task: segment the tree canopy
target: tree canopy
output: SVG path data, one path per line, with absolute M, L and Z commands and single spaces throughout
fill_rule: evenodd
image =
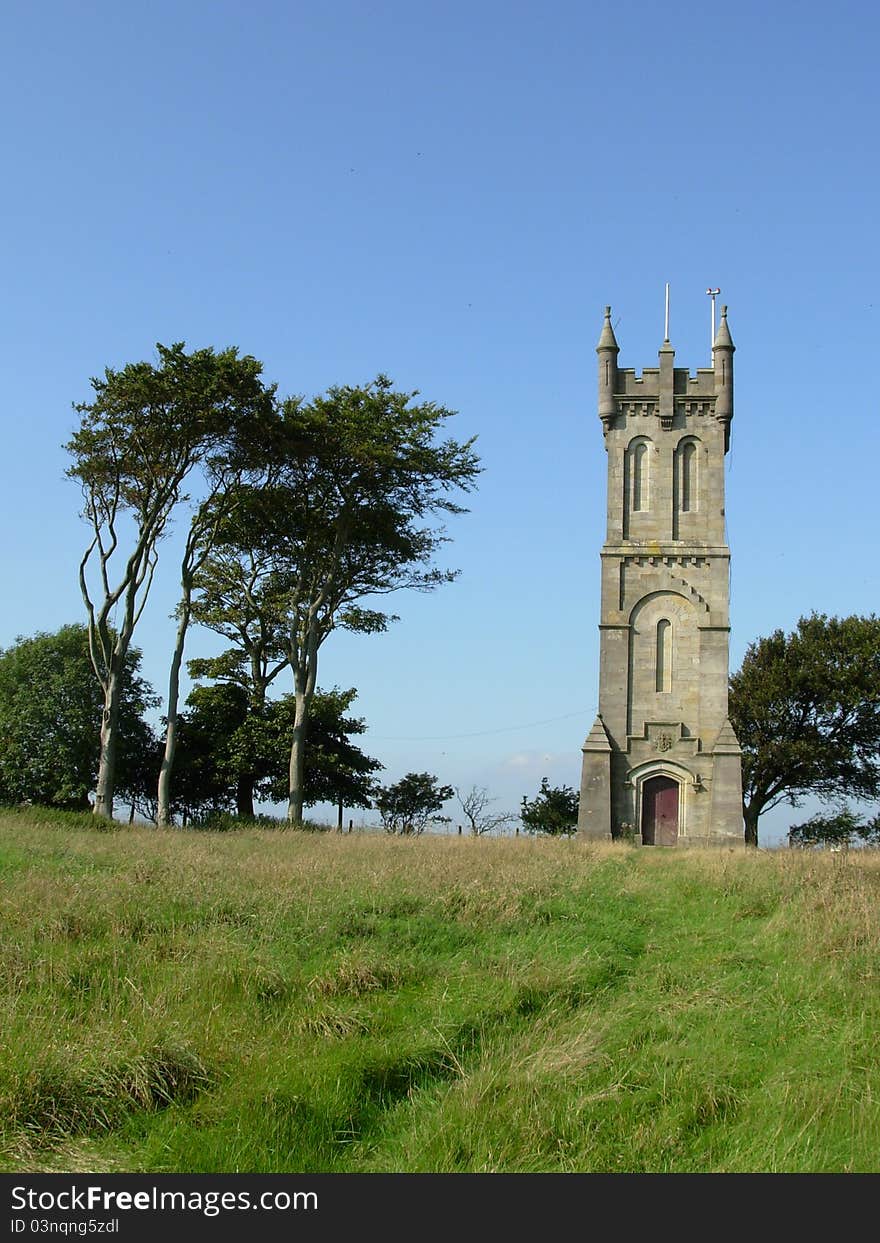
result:
M 261 363 L 230 348 L 219 353 L 207 348 L 187 354 L 181 342 L 168 347 L 157 344 L 158 363 L 138 362 L 92 379 L 93 401 L 75 404 L 81 424 L 65 447 L 73 459 L 67 473 L 83 488 L 83 515 L 91 529 L 91 537 L 80 564 L 80 586 L 87 613 L 91 661 L 104 697 L 99 765 L 94 811 L 99 815 L 112 817 L 121 678 L 126 652 L 147 599 L 158 558 L 158 546 L 176 505 L 185 497 L 184 484 L 197 467 L 210 477 L 235 453 L 242 437 L 249 440 L 254 420 L 272 406 L 273 395 L 261 382 Z
M 18 639 L 14 645 L 0 652 L 0 799 L 6 802 L 25 801 L 71 809 L 88 809 L 97 779 L 103 697 L 92 668 L 86 625 L 70 624 L 56 631 Z M 129 795 L 141 786 L 145 764 L 156 755 L 156 739 L 142 714 L 160 701 L 139 673 L 141 653 L 130 645 L 122 664 L 119 717 L 119 787 Z
M 417 393 L 395 391 L 390 380 L 381 375 L 364 387 L 335 387 L 309 403 L 294 397 L 283 403 L 281 425 L 266 475 L 260 485 L 242 490 L 235 516 L 227 525 L 216 554 L 206 561 L 204 582 L 213 584 L 212 620 L 208 623 L 230 635 L 238 628 L 240 650 L 248 650 L 242 620 L 247 614 L 257 621 L 276 665 L 279 653 L 292 669 L 296 712 L 291 734 L 288 786 L 288 817 L 300 821 L 305 794 L 304 771 L 308 708 L 316 689 L 319 650 L 331 632 L 340 627 L 365 633 L 385 630 L 393 616 L 361 602 L 405 588 L 429 591 L 454 578 L 454 572 L 434 566 L 434 556 L 447 538 L 436 516 L 464 512 L 451 495 L 471 488 L 480 469 L 470 441 L 437 440 L 438 433 L 453 412 L 430 402 L 416 402 Z M 260 573 L 245 601 L 240 590 L 256 566 Z M 237 560 L 242 569 L 236 580 L 230 561 Z
M 194 688 L 181 715 L 180 753 L 175 786 L 175 809 L 189 820 L 205 814 L 235 808 L 239 815 L 254 816 L 254 797 L 271 802 L 286 799 L 290 728 L 296 708 L 291 694 L 263 704 L 259 712 L 253 711 L 245 688 L 232 681 Z M 366 731 L 364 720 L 347 715 L 357 691 L 334 688 L 328 691 L 317 690 L 310 705 L 310 742 L 306 757 L 304 804 L 325 802 L 352 807 L 370 807 L 374 776 L 383 766 L 358 748 L 351 739 Z
M 332 794 L 337 804 L 361 805 L 377 764 L 354 748 L 343 763 L 344 740 L 359 724 L 349 717 L 342 735 L 337 727 L 346 704 L 334 707 L 332 746 L 318 736 L 326 703 L 310 711 L 317 695 L 318 652 L 331 631 L 340 627 L 365 633 L 384 630 L 394 616 L 374 606 L 378 597 L 407 587 L 427 592 L 456 577 L 434 561 L 447 536 L 441 520 L 464 511 L 455 495 L 472 489 L 480 468 L 472 443 L 442 438 L 443 425 L 455 412 L 399 390 L 383 374 L 364 386 L 336 386 L 310 401 L 295 396 L 279 402 L 258 361 L 233 349 L 186 351 L 183 343 L 157 347 L 157 361 L 134 363 L 92 379 L 93 400 L 75 405 L 81 423 L 65 447 L 73 460 L 66 474 L 80 484 L 90 537 L 79 567 L 92 667 L 103 697 L 94 811 L 112 818 L 116 779 L 121 683 L 126 654 L 150 592 L 162 539 L 184 505 L 190 518 L 181 561 L 177 633 L 170 663 L 164 754 L 160 757 L 155 805 L 159 823 L 169 823 L 176 798 L 171 780 L 177 752 L 180 673 L 191 618 L 225 636 L 233 646 L 195 665 L 245 693 L 214 696 L 207 717 L 242 718 L 232 730 L 238 749 L 237 808 L 252 811 L 254 790 L 261 779 L 279 789 L 274 757 L 272 777 L 264 769 L 269 735 L 286 728 L 288 818 L 299 821 L 324 763 L 323 798 Z M 204 773 L 207 757 L 195 762 L 196 716 L 210 705 L 205 697 L 190 708 L 187 805 Z M 289 665 L 294 694 L 268 704 L 268 688 Z M 307 730 L 314 731 L 315 753 L 307 782 Z M 249 752 L 256 767 L 249 774 L 242 765 Z M 140 751 L 145 764 L 153 745 Z
M 743 751 L 743 805 L 746 843 L 756 847 L 760 814 L 784 801 L 794 806 L 808 793 L 828 801 L 875 797 L 880 791 L 880 621 L 874 616 L 837 618 L 815 613 L 800 619 L 793 633 L 778 630 L 750 645 L 739 671 L 730 678 L 730 719 Z
M 788 833 L 789 844 L 802 847 L 815 846 L 847 847 L 860 841 L 864 844 L 880 845 L 880 813 L 868 818 L 845 807 L 829 814 L 817 814 L 801 824 L 792 827 Z

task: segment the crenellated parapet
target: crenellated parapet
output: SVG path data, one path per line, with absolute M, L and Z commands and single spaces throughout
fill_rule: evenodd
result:
M 599 375 L 599 413 L 605 435 L 610 430 L 624 427 L 633 419 L 658 419 L 661 430 L 667 431 L 701 419 L 714 418 L 725 426 L 725 453 L 729 446 L 729 427 L 733 414 L 733 359 L 734 347 L 727 322 L 727 307 L 724 305 L 713 348 L 713 367 L 697 369 L 693 375 L 689 368 L 678 368 L 673 365 L 674 351 L 667 340 L 660 349 L 660 366 L 638 369 L 617 367 L 619 348 L 610 320 L 611 308 L 606 307 L 604 324 L 597 348 Z
M 617 389 L 614 396 L 619 400 L 633 397 L 645 399 L 651 396 L 659 397 L 659 368 L 646 368 L 640 373 L 632 368 L 619 368 L 617 372 Z M 687 368 L 673 368 L 673 392 L 676 397 L 683 396 L 707 399 L 714 403 L 715 393 L 715 375 L 714 368 L 699 369 L 693 376 Z

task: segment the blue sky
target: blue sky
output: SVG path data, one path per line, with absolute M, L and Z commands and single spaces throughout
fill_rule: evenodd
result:
M 671 337 L 679 367 L 709 365 L 709 285 L 721 287 L 736 348 L 736 412 L 728 468 L 728 532 L 733 555 L 731 665 L 737 667 L 749 642 L 810 612 L 867 613 L 877 610 L 876 538 L 878 303 L 878 9 L 866 0 L 761 4 L 539 2 L 295 2 L 7 3 L 0 18 L 3 170 L 0 350 L 4 381 L 4 453 L 0 459 L 4 578 L 0 642 L 83 618 L 76 568 L 86 539 L 62 446 L 76 424 L 70 403 L 89 398 L 89 376 L 152 355 L 155 342 L 237 347 L 260 358 L 282 392 L 314 394 L 334 383 L 363 383 L 380 372 L 459 413 L 449 429 L 461 440 L 475 434 L 485 469 L 468 514 L 451 521 L 447 563 L 462 570 L 458 582 L 431 596 L 399 596 L 400 622 L 384 637 L 333 636 L 322 650 L 320 684 L 358 687 L 357 709 L 371 725 L 363 743 L 394 779 L 415 768 L 462 787 L 485 785 L 505 808 L 536 792 L 541 776 L 578 786 L 581 743 L 597 709 L 599 550 L 604 534 L 605 455 L 595 405 L 595 349 L 605 303 L 612 303 L 622 366 L 653 366 L 663 333 L 664 283 L 671 284 Z M 171 645 L 175 555 L 171 539 L 137 636 L 148 677 L 162 689 Z M 767 843 L 801 815 L 786 808 L 761 823 Z M 216 650 L 210 635 L 193 634 L 188 655 Z

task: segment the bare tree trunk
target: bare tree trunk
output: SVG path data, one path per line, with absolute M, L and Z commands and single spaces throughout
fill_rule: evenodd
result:
M 93 495 L 87 509 L 96 535 L 80 561 L 79 574 L 81 592 L 88 614 L 89 654 L 96 677 L 105 695 L 100 734 L 100 754 L 93 815 L 112 819 L 119 712 L 125 659 L 134 629 L 145 605 L 156 564 L 155 542 L 162 533 L 168 514 L 160 511 L 147 535 L 142 530 L 137 547 L 127 561 L 123 580 L 116 590 L 111 589 L 108 577 L 108 563 L 117 545 L 114 523 L 119 492 L 110 507 L 108 542 L 102 540 L 101 529 L 104 517 L 99 518 Z M 100 609 L 96 611 L 89 592 L 86 574 L 87 562 L 97 549 L 104 599 Z M 123 620 L 118 632 L 114 637 L 109 620 L 120 599 L 124 599 Z
M 303 816 L 305 743 L 306 739 L 308 706 L 306 694 L 297 687 L 295 697 L 296 702 L 289 771 L 289 796 L 287 820 L 295 824 L 301 824 Z
M 343 813 L 344 809 L 342 796 L 339 796 L 338 807 L 337 832 L 342 833 L 343 829 Z
M 103 711 L 100 735 L 100 754 L 95 798 L 94 815 L 108 819 L 113 819 L 113 806 L 116 756 L 118 736 L 118 721 L 121 689 L 119 671 L 115 669 L 109 673 L 105 695 L 105 706 Z
M 295 714 L 289 772 L 289 795 L 287 820 L 295 824 L 301 824 L 303 819 L 305 746 L 309 711 L 316 687 L 319 638 L 316 608 L 312 608 L 306 626 L 305 640 L 300 650 L 293 649 L 288 651 L 288 658 L 294 673 L 295 701 Z
M 170 670 L 165 748 L 158 781 L 157 800 L 157 826 L 166 827 L 171 824 L 170 799 L 171 795 L 171 780 L 176 752 L 178 729 L 178 711 L 180 672 L 190 614 L 189 601 L 189 593 L 187 590 L 182 608 Z

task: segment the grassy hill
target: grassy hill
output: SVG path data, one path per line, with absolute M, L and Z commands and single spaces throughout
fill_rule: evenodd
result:
M 876 854 L 681 852 L 527 839 L 480 840 L 256 831 L 205 833 L 130 828 L 97 831 L 88 818 L 0 812 L 0 1168 L 9 1171 L 245 1172 L 316 1171 L 865 1171 L 880 1169 L 880 857 Z

